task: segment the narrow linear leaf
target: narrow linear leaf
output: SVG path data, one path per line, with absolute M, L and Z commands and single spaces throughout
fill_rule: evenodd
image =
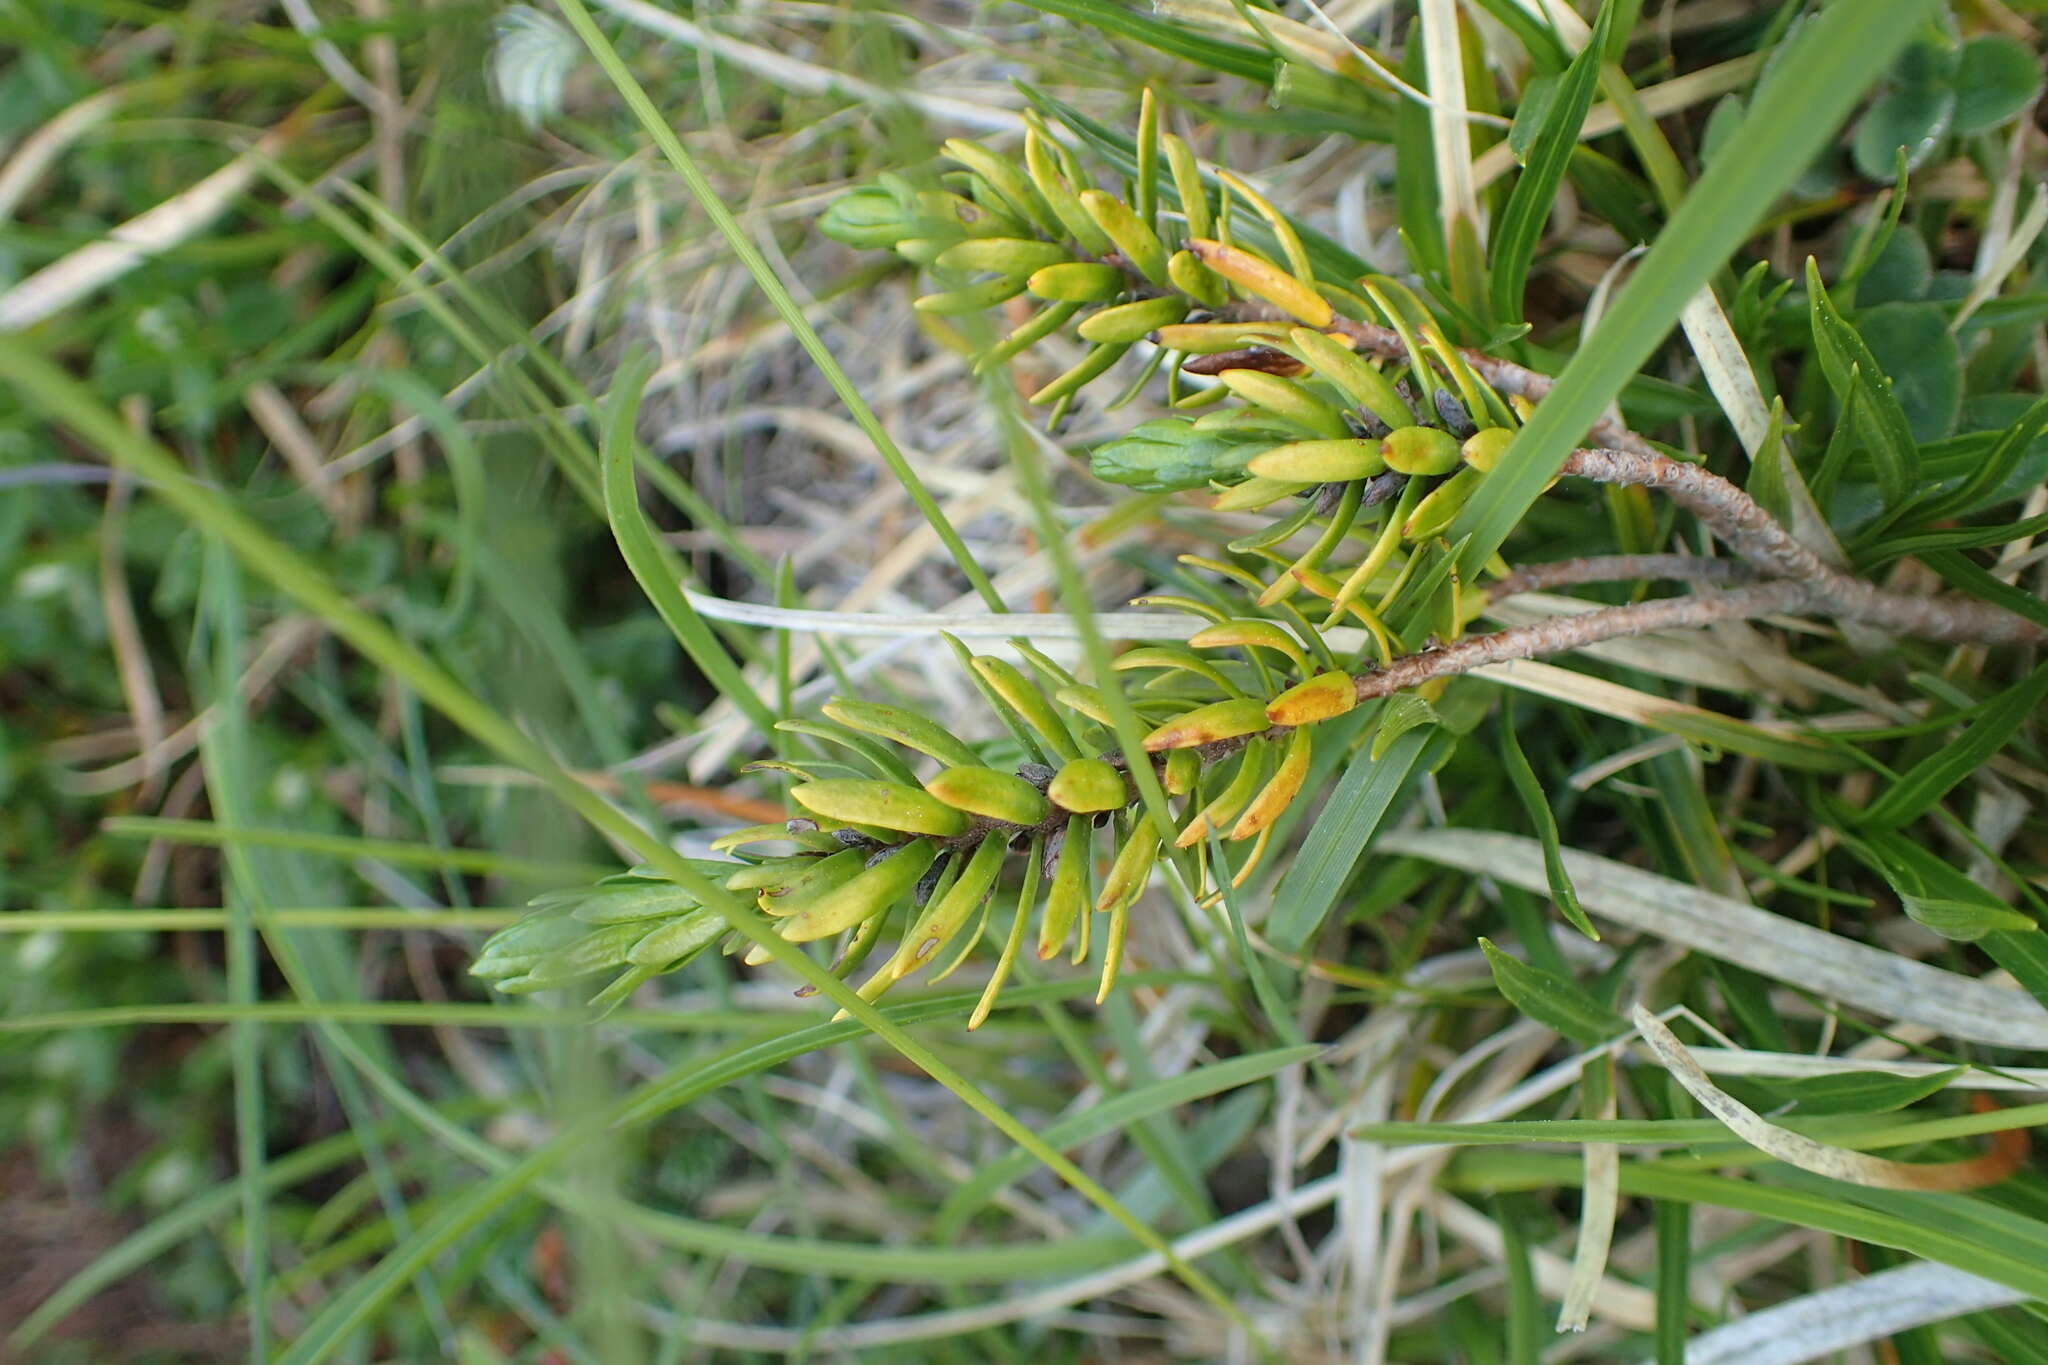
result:
M 685 651 L 722 695 L 731 699 L 764 733 L 772 733 L 778 720 L 775 711 L 763 700 L 721 642 L 687 600 L 680 587 L 680 569 L 649 532 L 639 502 L 632 454 L 635 426 L 644 390 L 653 369 L 653 358 L 642 352 L 629 357 L 616 374 L 600 451 L 602 493 L 606 516 L 619 549 L 637 583 Z
M 1563 862 L 1560 837 L 1555 815 L 1532 767 L 1520 745 L 1515 726 L 1515 710 L 1511 697 L 1504 705 L 1500 727 L 1503 762 L 1508 775 L 1536 831 L 1542 849 L 1551 898 L 1569 923 L 1590 939 L 1598 942 L 1601 937 L 1580 903 Z
M 1904 1108 L 1943 1090 L 1966 1072 L 1966 1068 L 1956 1067 L 1922 1076 L 1905 1076 L 1873 1071 L 1844 1072 L 1827 1075 L 1779 1078 L 1753 1078 L 1732 1085 L 1724 1078 L 1724 1088 L 1753 1093 L 1771 1109 L 1789 1102 L 1798 1115 L 1876 1114 Z
M 2048 602 L 2003 581 L 1955 550 L 1940 550 L 1922 554 L 1921 561 L 1939 573 L 1952 585 L 1974 596 L 1993 603 L 2048 628 Z
M 1070 20 L 1087 29 L 1122 36 L 1160 52 L 1212 70 L 1265 85 L 1273 83 L 1276 63 L 1273 57 L 1254 48 L 1213 38 L 1180 24 L 1171 24 L 1125 5 L 1098 0 L 1022 0 L 1032 8 Z
M 1039 1136 L 1057 1149 L 1067 1149 L 1187 1103 L 1253 1085 L 1290 1066 L 1313 1059 L 1324 1050 L 1320 1044 L 1304 1044 L 1233 1058 L 1125 1091 L 1094 1106 L 1044 1127 Z M 1013 1151 L 982 1166 L 952 1190 L 938 1219 L 940 1226 L 954 1227 L 1008 1185 L 1028 1174 L 1035 1164 L 1029 1154 Z
M 1478 939 L 1501 995 L 1525 1015 L 1577 1043 L 1588 1046 L 1607 1041 L 1625 1029 L 1619 1016 L 1598 1001 L 1573 978 L 1531 965 L 1504 952 L 1485 937 Z
M 1892 381 L 1863 338 L 1833 306 L 1813 258 L 1805 265 L 1815 351 L 1831 389 L 1844 408 L 1844 421 L 1858 439 L 1855 448 L 1866 455 L 1887 507 L 1899 506 L 1918 489 L 1918 450 L 1904 410 L 1893 390 Z
M 1999 751 L 2028 720 L 2039 715 L 2044 698 L 2048 698 L 2048 663 L 2043 663 L 2019 683 L 2003 692 L 1951 743 L 1924 758 L 1888 788 L 1864 812 L 1862 824 L 1874 828 L 1896 828 L 1925 813 Z
M 1645 1162 L 1623 1164 L 1619 1182 L 1622 1194 L 1720 1207 L 1903 1250 L 1996 1280 L 2037 1298 L 2048 1298 L 2048 1224 L 2008 1213 L 1995 1240 L 1955 1231 L 1935 1217 L 1939 1209 L 2006 1212 L 1981 1199 L 1856 1187 L 1780 1167 L 1769 1184 L 1682 1167 Z M 1575 1186 L 1583 1176 L 1577 1155 L 1532 1153 L 1472 1153 L 1459 1157 L 1446 1176 L 1453 1185 L 1482 1189 Z
M 1523 293 L 1532 262 L 1598 84 L 1600 65 L 1614 10 L 1612 0 L 1601 5 L 1591 37 L 1557 85 L 1528 150 L 1524 167 L 1493 234 L 1491 257 L 1491 298 L 1494 314 L 1502 323 L 1519 323 L 1523 318 Z
M 1284 952 L 1300 952 L 1323 923 L 1393 803 L 1414 773 L 1427 767 L 1425 752 L 1433 759 L 1449 747 L 1442 731 L 1434 727 L 1405 733 L 1382 757 L 1355 756 L 1310 830 L 1294 860 L 1276 889 L 1274 906 L 1267 924 L 1267 937 Z

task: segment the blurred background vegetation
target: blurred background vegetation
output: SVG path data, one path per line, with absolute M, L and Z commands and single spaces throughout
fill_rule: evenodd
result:
M 1748 1208 L 1632 1188 L 1590 1333 L 1550 1327 L 1579 1218 L 1577 1157 L 1505 1147 L 1470 1169 L 1347 1133 L 1353 1124 L 1423 1116 L 1466 1079 L 1492 1099 L 1584 1044 L 1542 993 L 1576 973 L 1603 1010 L 1649 979 L 1747 1048 L 2024 1070 L 2042 1048 L 1899 1030 L 1646 932 L 1558 947 L 1541 897 L 1420 855 L 1344 861 L 1307 954 L 1198 941 L 1161 901 L 1125 989 L 1096 1009 L 1088 971 L 1048 963 L 980 1033 L 958 1029 L 973 990 L 923 991 L 903 1006 L 924 1045 L 1076 1158 L 1133 1213 L 1200 1252 L 1234 1310 L 1204 1300 L 890 1048 L 793 997 L 788 979 L 714 956 L 589 1028 L 571 998 L 506 1002 L 465 975 L 475 945 L 537 895 L 617 870 L 621 853 L 186 518 L 11 386 L 0 414 L 0 1333 L 23 1361 L 994 1359 L 1680 1360 L 1687 1335 L 1903 1262 L 1948 1262 L 2005 1285 L 2048 1246 L 2048 1184 L 2024 1171 L 1997 1198 L 1904 1196 L 1829 1222 L 1795 1178 Z M 783 812 L 748 713 L 698 671 L 624 569 L 596 488 L 596 401 L 629 351 L 658 359 L 639 424 L 647 513 L 710 596 L 848 612 L 967 608 L 969 584 L 554 7 L 366 0 L 0 0 L 0 321 L 632 815 L 697 856 L 718 832 Z M 1358 259 L 1459 296 L 1427 110 L 1361 70 L 1332 30 L 1424 85 L 1414 2 L 1237 7 L 1225 2 L 590 3 L 599 25 L 1017 609 L 1055 610 L 1054 574 L 953 332 L 913 313 L 908 271 L 822 238 L 813 221 L 846 188 L 931 160 L 944 137 L 1009 135 L 1031 94 L 1124 129 L 1149 84 L 1173 125 Z M 1827 524 L 1867 573 L 2024 601 L 2041 583 L 2042 145 L 2035 0 L 1917 5 L 1898 59 L 1715 276 L 1723 307 Z M 2039 675 L 2032 657 L 1769 631 L 1673 662 L 1589 661 L 1582 671 L 1635 692 L 1524 697 L 1514 723 L 1563 842 L 1958 974 L 2006 968 L 2040 996 L 2048 967 L 2025 939 L 2048 867 L 2039 716 L 1971 732 Z M 1556 371 L 1713 159 L 1774 155 L 1728 138 L 1759 78 L 1819 9 L 1799 0 L 1623 2 L 1593 121 L 1544 224 L 1511 354 Z M 1812 344 L 1807 255 L 1892 383 L 1928 488 L 1956 488 L 1998 451 L 2000 478 L 1935 528 L 1876 526 L 1879 479 L 1831 441 L 1837 404 Z M 1194 505 L 1093 483 L 1080 455 L 1148 413 L 1095 400 L 1072 414 L 1052 488 L 1100 606 L 1188 578 L 1173 556 L 1212 543 Z M 1518 0 L 1429 5 L 1461 25 L 1478 199 L 1494 214 L 1584 24 Z M 973 715 L 952 658 L 928 639 L 840 642 L 719 626 L 769 706 L 794 713 L 842 689 Z M 1405 790 L 1390 827 L 1538 829 L 1503 757 L 1499 685 L 1475 682 L 1434 773 Z M 1868 1082 L 1754 1081 L 1758 1109 L 1835 1118 L 1836 1137 L 1971 1113 L 1966 1085 Z M 2038 1312 L 1945 1287 L 1952 1322 L 1904 1326 L 1857 1360 L 2047 1360 Z M 1663 347 L 1621 399 L 1632 424 L 1725 466 L 1742 445 L 1682 339 Z M 1973 732 L 1948 805 L 1908 829 L 1944 872 L 1850 848 L 1847 806 Z M 1539 503 L 1510 548 L 1518 564 L 1665 538 L 1645 505 Z M 1653 701 L 1743 720 L 1806 719 L 1815 762 L 1677 735 Z M 623 1094 L 645 1112 L 583 1139 L 549 1175 L 518 1163 Z M 1675 1121 L 1692 1112 L 1660 1076 L 1630 1091 L 1624 1116 Z M 1546 978 L 1495 980 L 1474 942 L 1520 942 Z M 1974 1152 L 1983 1124 L 1916 1136 L 1920 1160 Z M 1494 1118 L 1588 1115 L 1546 1092 Z M 1337 1045 L 1316 1069 L 1278 1048 L 1303 1039 Z M 1929 933 L 1944 907 L 1978 933 Z

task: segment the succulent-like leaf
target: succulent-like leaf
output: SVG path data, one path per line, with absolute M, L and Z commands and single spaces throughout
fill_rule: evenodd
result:
M 944 769 L 925 781 L 925 790 L 948 805 L 972 815 L 1011 824 L 1027 826 L 1037 825 L 1051 812 L 1047 797 L 1034 785 L 1020 776 L 979 765 Z
M 1154 729 L 1144 740 L 1144 749 L 1154 752 L 1205 745 L 1256 733 L 1268 727 L 1264 702 L 1255 698 L 1234 698 L 1195 708 Z
M 1053 803 L 1066 810 L 1081 813 L 1093 813 L 1119 809 L 1129 802 L 1130 794 L 1124 774 L 1100 758 L 1079 758 L 1066 763 L 1053 778 L 1045 793 Z
M 897 783 L 859 779 L 828 779 L 798 784 L 791 789 L 791 796 L 808 810 L 827 818 L 915 834 L 949 837 L 966 832 L 968 817 L 923 791 Z

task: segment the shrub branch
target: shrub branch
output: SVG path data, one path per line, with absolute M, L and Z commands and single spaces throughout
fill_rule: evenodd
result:
M 1662 579 L 1726 585 L 1752 582 L 1760 577 L 1756 569 L 1741 561 L 1682 554 L 1639 554 L 1592 557 L 1522 566 L 1487 587 L 1488 599 L 1496 601 L 1521 593 L 1569 586 L 1632 581 L 1640 579 Z
M 1997 645 L 2048 642 L 2048 630 L 1995 604 L 1956 595 L 1925 596 L 1890 592 L 1833 567 L 1791 536 L 1772 516 L 1733 483 L 1702 468 L 1660 455 L 1612 449 L 1579 449 L 1566 459 L 1560 473 L 1609 484 L 1641 486 L 1661 491 L 1696 516 L 1739 557 L 1772 578 L 1793 580 L 1804 590 L 1802 608 L 1872 625 L 1887 631 L 1945 643 Z
M 1497 663 L 1536 658 L 1577 649 L 1609 639 L 1675 629 L 1697 628 L 1722 621 L 1752 618 L 1797 610 L 1809 603 L 1806 585 L 1786 580 L 1732 590 L 1706 592 L 1615 607 L 1467 637 L 1447 645 L 1394 660 L 1390 665 L 1353 678 L 1358 701 L 1384 697 L 1431 681 Z

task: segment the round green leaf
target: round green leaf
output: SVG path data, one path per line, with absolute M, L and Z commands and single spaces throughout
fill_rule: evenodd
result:
M 1936 148 L 1953 123 L 1957 99 L 1954 88 L 1915 86 L 1896 88 L 1876 101 L 1860 120 L 1853 136 L 1852 155 L 1857 172 L 1869 179 L 1889 184 L 1895 178 L 1898 148 L 1905 147 L 1908 171 L 1920 166 Z
M 2042 89 L 2043 75 L 2037 59 L 2025 45 L 1999 35 L 1984 35 L 1963 44 L 1955 83 L 1956 103 L 1953 126 L 1958 133 L 1971 134 L 2005 123 L 2030 106 Z
M 1951 42 L 1922 40 L 1906 48 L 1894 64 L 1891 75 L 1896 84 L 1909 87 L 1927 88 L 1951 84 L 1958 68 L 1959 51 Z
M 1902 224 L 1889 238 L 1857 285 L 1856 298 L 1859 308 L 1869 308 L 1884 304 L 1917 301 L 1923 298 L 1932 280 L 1933 273 L 1931 254 L 1924 240 L 1907 225 Z
M 1954 431 L 1959 417 L 1963 385 L 1960 349 L 1940 309 L 1933 304 L 1896 303 L 1858 311 L 1855 327 L 1884 371 L 1892 377 L 1893 393 L 1903 409 L 1914 441 L 1922 443 L 1943 438 Z
M 1731 137 L 1742 122 L 1745 113 L 1743 101 L 1738 94 L 1729 94 L 1719 100 L 1709 115 L 1701 135 L 1699 158 L 1702 165 L 1708 164 L 1731 144 Z

